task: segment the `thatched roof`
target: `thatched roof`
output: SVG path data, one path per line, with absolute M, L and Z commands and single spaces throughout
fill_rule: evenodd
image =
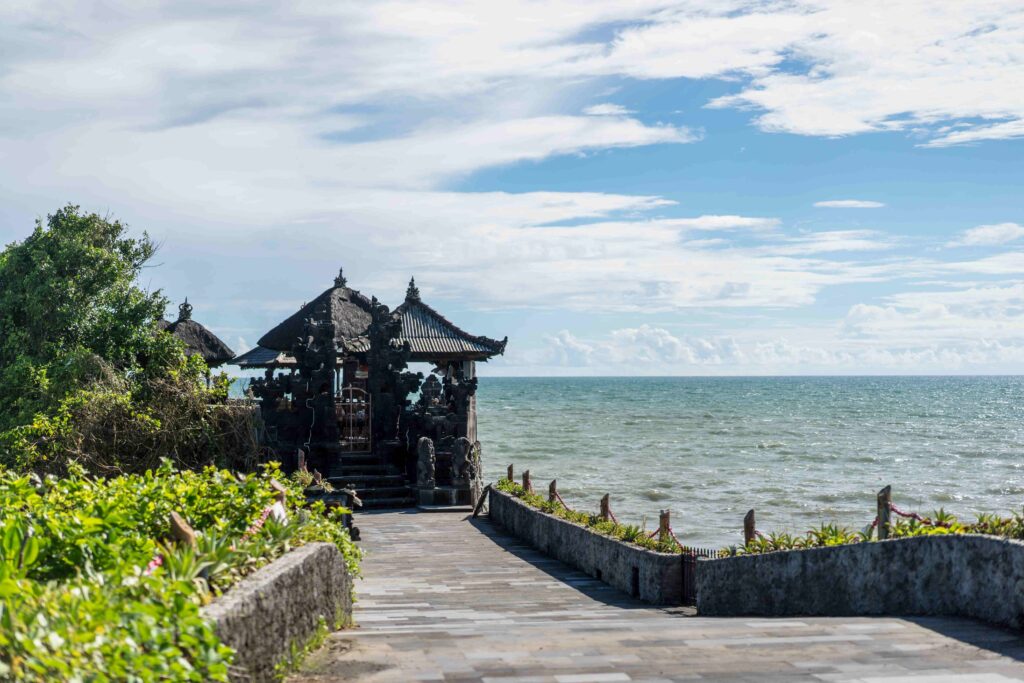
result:
M 411 361 L 468 360 L 485 360 L 495 355 L 503 354 L 508 338 L 501 341 L 469 334 L 457 326 L 421 300 L 419 291 L 413 278 L 408 287 L 405 301 L 394 310 L 401 317 L 402 329 L 398 342 L 408 341 L 412 350 Z
M 302 336 L 306 319 L 318 317 L 319 311 L 326 309 L 330 314 L 335 326 L 335 341 L 340 349 L 346 343 L 365 334 L 371 322 L 371 303 L 369 299 L 356 290 L 347 287 L 345 279 L 340 271 L 334 286 L 326 290 L 291 316 L 261 337 L 258 342 L 259 346 L 279 352 L 290 352 L 296 340 Z
M 209 330 L 199 323 L 191 319 L 192 306 L 186 301 L 179 306 L 179 318 L 173 322 L 161 320 L 159 324 L 161 328 L 177 337 L 185 344 L 187 353 L 191 355 L 196 354 L 201 355 L 208 366 L 215 367 L 232 359 L 235 354 L 225 343 Z

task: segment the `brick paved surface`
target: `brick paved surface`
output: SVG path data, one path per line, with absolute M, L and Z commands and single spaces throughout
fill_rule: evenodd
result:
M 1024 641 L 1020 634 L 965 620 L 938 618 L 907 619 L 887 618 L 723 619 L 694 617 L 685 610 L 652 608 L 526 547 L 483 520 L 469 520 L 465 514 L 407 512 L 359 514 L 365 552 L 364 578 L 357 583 L 356 628 L 331 635 L 321 649 L 311 654 L 291 681 L 457 681 L 562 683 L 701 680 L 732 681 L 830 681 L 874 683 L 1001 683 L 1024 680 Z

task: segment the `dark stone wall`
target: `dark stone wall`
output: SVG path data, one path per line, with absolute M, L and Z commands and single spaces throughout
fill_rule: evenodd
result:
M 352 615 L 352 578 L 347 571 L 342 554 L 335 545 L 328 543 L 312 543 L 296 549 L 250 575 L 202 610 L 204 618 L 211 622 L 221 640 L 236 650 L 235 663 L 232 670 L 232 680 L 261 682 L 274 680 L 274 666 L 290 654 L 292 646 L 301 649 L 316 633 L 322 617 L 330 629 L 350 624 Z
M 595 532 L 585 527 L 542 512 L 525 504 L 514 496 L 491 488 L 489 514 L 491 520 L 512 534 L 544 553 L 649 603 L 661 605 L 679 605 L 682 599 L 682 560 L 679 554 L 659 553 L 617 540 Z
M 980 535 L 952 535 L 916 537 L 858 544 L 699 561 L 697 571 L 697 613 L 707 616 L 755 616 L 950 615 L 971 617 L 1016 628 L 1024 626 L 1024 543 Z

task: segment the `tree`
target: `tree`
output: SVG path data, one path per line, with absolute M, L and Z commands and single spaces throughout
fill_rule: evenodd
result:
M 22 242 L 9 245 L 0 255 L 0 370 L 23 358 L 46 364 L 84 350 L 95 354 L 120 368 L 131 367 L 151 343 L 150 330 L 168 303 L 159 291 L 147 293 L 135 285 L 139 274 L 157 248 L 144 232 L 139 239 L 126 236 L 127 227 L 119 221 L 112 221 L 95 214 L 82 214 L 79 207 L 70 204 L 48 217 L 45 225 L 38 220 L 32 235 Z
M 146 233 L 132 238 L 124 224 L 68 205 L 38 223 L 28 239 L 8 245 L 0 255 L 0 466 L 62 474 L 72 459 L 99 474 L 147 470 L 165 456 L 183 467 L 196 467 L 216 461 L 225 464 L 239 449 L 237 443 L 224 447 L 225 411 L 210 410 L 210 404 L 226 402 L 226 375 L 210 390 L 203 385 L 207 367 L 200 356 L 187 357 L 180 341 L 157 326 L 167 302 L 159 291 L 146 292 L 137 285 L 138 276 L 157 249 Z M 250 458 L 251 449 L 240 456 Z

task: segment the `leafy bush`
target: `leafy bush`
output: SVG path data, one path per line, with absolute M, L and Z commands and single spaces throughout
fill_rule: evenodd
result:
M 962 522 L 941 508 L 928 517 L 921 519 L 896 517 L 890 524 L 889 538 L 900 538 L 933 535 L 968 534 L 979 534 L 1024 540 L 1024 513 L 1015 513 L 1008 518 L 986 513 L 980 514 L 974 523 Z M 784 533 L 761 534 L 744 547 L 731 550 L 729 554 L 758 554 L 786 550 L 804 549 L 873 541 L 877 539 L 875 525 L 869 525 L 857 532 L 834 524 L 822 524 L 819 528 L 810 530 L 803 535 L 792 535 Z
M 209 467 L 201 472 L 179 472 L 166 462 L 156 472 L 97 480 L 76 467 L 63 479 L 0 471 L 0 676 L 33 681 L 66 680 L 225 680 L 232 654 L 200 616 L 199 608 L 249 573 L 292 548 L 311 541 L 332 541 L 341 549 L 351 572 L 358 573 L 359 552 L 340 523 L 341 509 L 325 510 L 321 502 L 303 511 L 301 486 L 293 481 L 286 498 L 289 522 L 280 525 L 269 518 L 261 530 L 246 536 L 246 531 L 275 498 L 268 481 L 281 475 L 273 465 L 260 474 L 243 477 Z M 169 514 L 175 510 L 197 530 L 197 547 L 175 546 L 167 539 Z M 145 568 L 157 554 L 163 562 L 148 574 Z
M 146 292 L 136 284 L 140 272 L 157 248 L 147 236 L 129 237 L 125 225 L 68 205 L 37 224 L 30 237 L 7 246 L 0 254 L 0 467 L 64 475 L 72 461 L 102 475 L 147 471 L 167 457 L 182 467 L 250 465 L 255 458 L 252 444 L 225 437 L 246 430 L 236 424 L 247 419 L 246 413 L 221 409 L 227 398 L 226 377 L 208 390 L 205 380 L 208 370 L 200 357 L 187 357 L 180 341 L 157 326 L 168 301 L 158 292 Z
M 652 550 L 669 553 L 678 553 L 690 549 L 682 547 L 670 536 L 663 539 L 649 536 L 642 528 L 632 525 L 625 525 L 608 520 L 603 520 L 599 515 L 571 510 L 557 501 L 551 502 L 542 496 L 528 492 L 519 484 L 506 478 L 497 481 L 496 489 L 517 497 L 527 504 L 544 512 L 587 527 L 599 533 Z

